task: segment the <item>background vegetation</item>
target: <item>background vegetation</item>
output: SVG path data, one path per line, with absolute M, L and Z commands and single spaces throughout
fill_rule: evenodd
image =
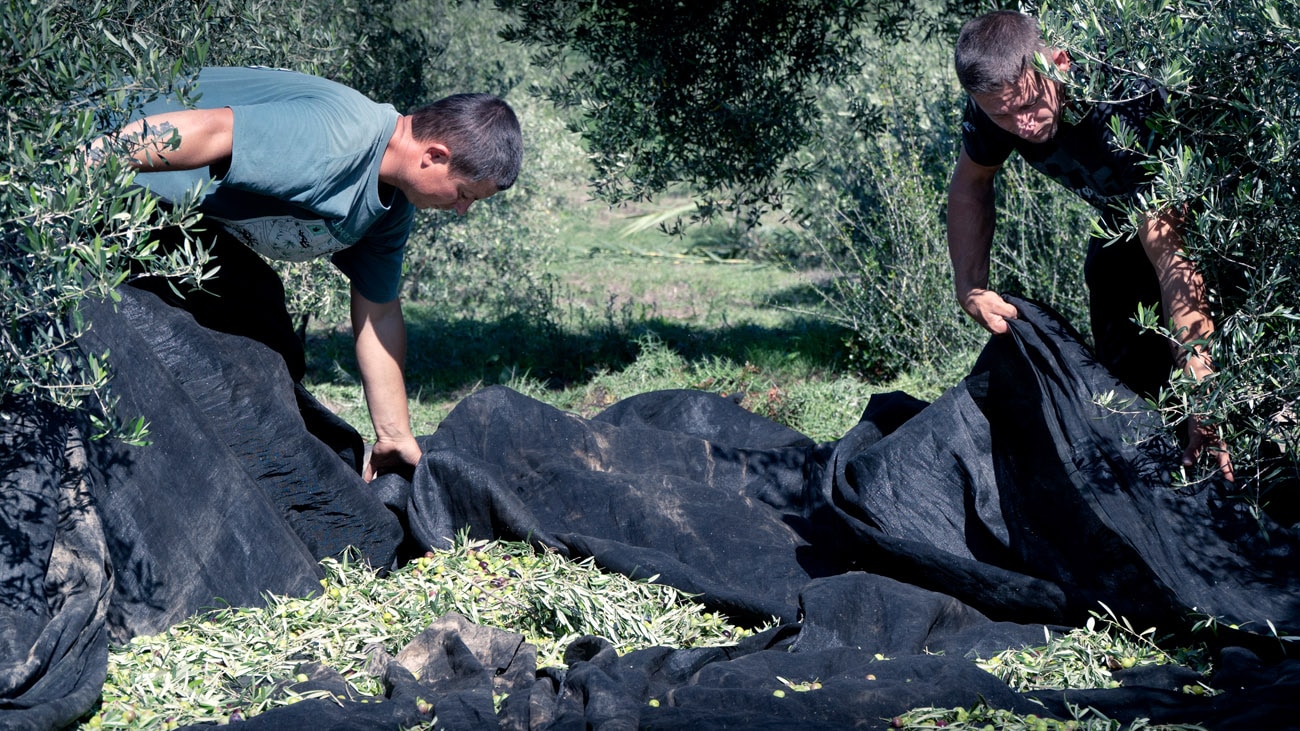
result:
M 852 331 L 851 355 L 860 372 L 887 377 L 924 364 L 938 364 L 979 347 L 986 335 L 955 308 L 943 213 L 949 178 L 960 140 L 961 91 L 951 70 L 951 39 L 908 41 L 864 40 L 858 54 L 858 68 L 821 95 L 822 114 L 816 136 L 799 154 L 804 165 L 818 173 L 788 193 L 787 200 L 800 227 L 796 249 L 815 253 L 834 273 L 827 302 L 839 321 Z M 1080 233 L 1089 227 L 1086 207 L 1061 187 L 1033 172 L 1016 156 L 996 182 L 1000 213 L 992 263 L 995 288 L 1047 301 L 1076 323 L 1087 323 Z
M 87 142 L 118 127 L 144 97 L 184 87 L 199 65 L 251 63 L 290 67 L 335 78 L 403 110 L 446 93 L 472 89 L 502 94 L 521 112 L 528 155 L 520 183 L 461 218 L 423 216 L 413 236 L 406 280 L 416 432 L 429 432 L 457 400 L 484 383 L 503 383 L 587 415 L 638 391 L 677 386 L 744 394 L 746 406 L 825 440 L 843 434 L 873 391 L 896 386 L 928 398 L 958 378 L 983 337 L 953 303 L 943 235 L 943 196 L 957 143 L 955 123 L 960 101 L 948 62 L 956 25 L 991 2 L 694 2 L 689 13 L 655 2 L 398 0 L 292 3 L 285 0 L 214 0 L 182 4 L 145 0 L 4 0 L 0 45 L 5 137 L 0 149 L 0 377 L 4 410 L 36 405 L 83 411 L 112 429 L 103 355 L 78 350 L 78 301 L 106 297 L 134 270 L 202 279 L 202 251 L 163 259 L 148 244 L 152 228 L 193 219 L 185 208 L 163 216 L 115 161 L 92 168 L 81 163 Z M 1187 248 L 1211 281 L 1220 374 L 1206 384 L 1176 382 L 1159 403 L 1172 426 L 1191 412 L 1220 424 L 1236 459 L 1242 497 L 1254 511 L 1296 519 L 1300 332 L 1297 315 L 1300 217 L 1296 188 L 1300 130 L 1297 5 L 1264 0 L 1079 0 L 1028 7 L 1078 63 L 1156 79 L 1171 92 L 1165 124 L 1177 143 L 1151 154 L 1157 183 L 1146 205 L 1185 208 Z M 1000 212 L 993 287 L 1045 300 L 1084 327 L 1080 260 L 1090 220 L 1086 209 L 1015 161 L 999 177 Z M 342 281 L 326 264 L 283 267 L 309 346 L 311 388 L 366 430 L 349 337 L 340 329 Z M 1100 98 L 1109 89 L 1079 88 L 1071 92 Z M 138 422 L 116 432 L 142 439 Z

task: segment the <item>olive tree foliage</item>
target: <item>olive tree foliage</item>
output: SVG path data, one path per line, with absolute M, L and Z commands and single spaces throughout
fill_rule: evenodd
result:
M 548 78 L 549 69 L 531 67 L 527 48 L 502 41 L 500 35 L 509 19 L 489 2 L 430 0 L 411 0 L 405 4 L 405 23 L 436 39 L 443 51 L 439 63 L 428 70 L 431 98 L 461 91 L 480 91 L 500 95 L 509 102 L 519 118 L 524 137 L 524 157 L 520 174 L 513 187 L 473 206 L 465 217 L 445 212 L 418 216 L 407 252 L 403 295 L 431 305 L 443 316 L 549 330 L 555 326 L 554 282 L 544 273 L 569 195 L 587 174 L 586 156 L 578 141 L 549 106 L 528 92 L 531 85 Z
M 1158 150 L 1145 151 L 1156 181 L 1151 193 L 1135 205 L 1127 227 L 1131 231 L 1141 211 L 1167 210 L 1181 214 L 1185 250 L 1204 274 L 1217 331 L 1208 343 L 1218 372 L 1199 384 L 1188 378 L 1177 378 L 1158 404 L 1173 423 L 1190 414 L 1217 425 L 1231 452 L 1242 493 L 1256 509 L 1283 511 L 1288 504 L 1295 519 L 1300 442 L 1300 376 L 1300 183 L 1300 5 L 1268 0 L 1077 0 L 1043 6 L 1042 15 L 1050 41 L 1069 50 L 1074 63 L 1091 72 L 1108 66 L 1124 77 L 1154 81 L 1169 92 L 1168 102 L 1155 123 L 1174 140 Z M 1103 99 L 1123 89 L 1092 84 L 1071 92 Z M 1176 341 L 1178 336 L 1148 313 L 1144 322 Z M 1120 130 L 1131 145 L 1134 136 Z
M 206 252 L 196 244 L 163 254 L 152 242 L 150 233 L 165 225 L 191 226 L 198 218 L 188 203 L 163 212 L 155 199 L 133 184 L 134 175 L 116 156 L 132 142 L 113 135 L 142 104 L 162 93 L 193 99 L 193 72 L 207 64 L 263 64 L 311 71 L 365 69 L 362 57 L 339 44 L 340 27 L 358 28 L 354 18 L 340 13 L 325 18 L 302 4 L 233 0 L 177 4 L 155 0 L 102 0 L 90 2 L 6 0 L 0 23 L 0 101 L 5 115 L 0 181 L 3 220 L 0 224 L 0 374 L 7 408 L 40 403 L 90 413 L 102 432 L 121 426 L 110 422 L 106 387 L 110 378 L 103 353 L 83 352 L 76 343 L 86 326 L 79 309 L 83 300 L 114 300 L 114 288 L 133 275 L 154 274 L 200 284 L 208 273 Z M 97 165 L 87 162 L 89 142 L 105 135 L 107 153 Z M 138 437 L 143 426 L 138 420 L 120 433 Z
M 541 3 L 518 0 L 495 0 L 514 19 L 503 36 L 535 50 L 534 64 L 558 71 L 541 89 L 549 100 L 574 113 L 573 123 L 591 152 L 594 168 L 591 180 L 596 196 L 612 204 L 646 199 L 682 185 L 698 202 L 697 219 L 724 209 L 742 212 L 752 225 L 767 210 L 781 207 L 785 193 L 809 174 L 790 154 L 808 142 L 820 113 L 817 99 L 822 89 L 853 69 L 864 27 L 893 38 L 932 31 L 979 4 L 973 0 L 958 0 L 930 5 L 892 0 L 585 0 L 557 0 Z
M 86 326 L 78 311 L 82 300 L 113 298 L 113 289 L 133 271 L 160 273 L 200 282 L 204 276 L 205 254 L 193 248 L 162 256 L 150 242 L 148 233 L 158 226 L 191 222 L 194 217 L 185 205 L 163 215 L 155 201 L 132 186 L 132 174 L 111 154 L 99 165 L 87 164 L 87 143 L 122 124 L 132 109 L 150 96 L 163 93 L 189 94 L 190 71 L 212 55 L 212 39 L 230 37 L 254 45 L 259 36 L 234 5 L 151 2 L 87 2 L 6 0 L 0 23 L 0 105 L 4 110 L 4 138 L 0 168 L 0 306 L 4 323 L 0 335 L 0 378 L 8 408 L 41 403 L 67 408 L 90 407 L 101 414 L 108 375 L 102 353 L 81 352 L 75 342 Z M 109 152 L 131 143 L 117 139 L 108 143 Z

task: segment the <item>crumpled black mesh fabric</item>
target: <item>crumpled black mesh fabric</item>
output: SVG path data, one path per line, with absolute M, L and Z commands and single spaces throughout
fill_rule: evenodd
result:
M 101 444 L 86 450 L 87 470 L 69 468 L 76 433 L 53 417 L 6 426 L 5 445 L 39 435 L 45 448 L 6 454 L 0 524 L 9 540 L 0 579 L 32 590 L 7 592 L 0 605 L 10 618 L 0 636 L 0 727 L 51 727 L 87 709 L 103 673 L 105 639 L 165 625 L 219 597 L 252 605 L 263 591 L 302 593 L 317 588 L 315 559 L 355 543 L 378 565 L 388 565 L 412 547 L 442 547 L 463 527 L 476 537 L 528 540 L 636 577 L 656 576 L 747 623 L 780 620 L 772 629 L 725 648 L 652 648 L 621 655 L 599 637 L 572 643 L 566 668 L 537 668 L 532 648 L 517 635 L 446 616 L 394 657 L 380 663 L 387 691 L 383 699 L 358 699 L 338 674 L 320 666 L 299 689 L 332 689 L 343 701 L 306 701 L 247 720 L 249 728 L 406 728 L 437 716 L 439 728 L 886 728 L 893 716 L 916 706 L 989 705 L 1065 718 L 1081 702 L 1123 722 L 1141 717 L 1218 729 L 1294 728 L 1300 661 L 1288 660 L 1264 620 L 1287 632 L 1300 624 L 1295 528 L 1269 524 L 1269 544 L 1223 483 L 1172 491 L 1163 477 L 1178 452 L 1143 415 L 1114 414 L 1093 403 L 1093 393 L 1120 388 L 1052 312 L 1023 300 L 1011 336 L 992 339 L 970 376 L 929 405 L 898 393 L 875 397 L 861 423 L 835 442 L 819 444 L 740 408 L 733 399 L 689 390 L 642 394 L 585 421 L 503 388 L 488 388 L 465 399 L 433 434 L 420 438 L 427 455 L 410 484 L 392 476 L 366 487 L 356 475 L 357 442 L 276 365 L 274 352 L 240 337 L 206 331 L 142 293 L 130 293 L 121 313 L 95 312 L 95 349 L 110 348 L 125 374 L 119 385 L 125 410 L 144 409 L 156 441 L 148 450 Z M 970 661 L 1084 622 L 1100 601 L 1139 627 L 1187 628 L 1193 612 L 1218 616 L 1224 629 L 1212 684 L 1226 692 L 1210 699 L 1178 693 L 1185 674 L 1139 669 L 1115 673 L 1126 687 L 1104 690 L 1016 693 Z M 72 504 L 88 518 L 66 532 L 54 529 Z M 777 678 L 821 684 L 808 692 L 792 692 Z M 22 667 L 32 646 L 49 648 Z
M 30 404 L 13 398 L 0 407 L 0 537 L 0 728 L 57 728 L 86 712 L 96 702 L 106 672 L 107 642 L 159 631 L 206 607 L 261 605 L 265 592 L 298 595 L 319 589 L 320 559 L 356 545 L 382 567 L 392 562 L 403 534 L 398 520 L 358 476 L 361 438 L 290 380 L 282 360 L 273 351 L 248 339 L 200 328 L 185 312 L 162 304 L 151 294 L 123 286 L 119 306 L 86 304 L 93 327 L 81 344 L 95 354 L 109 353 L 120 415 L 147 418 L 149 447 L 84 439 L 87 429 L 62 413 L 32 412 Z
M 631 575 L 650 576 L 702 595 L 702 600 L 746 620 L 797 619 L 797 594 L 810 579 L 863 570 L 949 595 L 998 620 L 1067 623 L 1082 621 L 1101 601 L 1137 624 L 1180 622 L 1192 609 L 1237 623 L 1300 617 L 1295 533 L 1272 525 L 1266 545 L 1259 525 L 1222 480 L 1173 491 L 1167 478 L 1178 452 L 1147 412 L 1124 413 L 1095 403 L 1095 393 L 1126 393 L 1053 314 L 1024 301 L 1010 337 L 994 338 L 969 377 L 922 410 L 895 395 L 872 401 L 866 419 L 837 442 L 815 445 L 717 395 L 673 390 L 634 396 L 587 421 L 501 387 L 488 388 L 464 400 L 423 444 L 427 457 L 415 476 L 408 514 L 412 532 L 428 545 L 446 543 L 455 527 L 468 525 L 477 536 L 534 540 Z M 916 414 L 901 423 L 890 415 L 900 410 Z
M 59 413 L 7 398 L 0 405 L 0 728 L 56 728 L 72 722 L 97 699 L 106 675 L 108 639 L 104 624 L 113 582 L 104 531 L 90 494 L 84 439 L 78 429 Z

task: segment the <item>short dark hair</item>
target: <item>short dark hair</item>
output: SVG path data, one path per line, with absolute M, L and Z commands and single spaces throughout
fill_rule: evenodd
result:
M 522 137 L 519 123 L 513 110 L 504 100 L 489 94 L 466 94 L 448 96 L 419 108 L 411 113 L 412 137 L 421 142 L 438 141 L 451 150 L 451 172 L 472 182 L 488 179 L 495 181 L 498 190 L 505 190 L 513 184 L 519 173 L 522 157 Z
M 1035 53 L 1045 48 L 1037 19 L 1017 11 L 999 10 L 977 17 L 964 24 L 958 37 L 955 50 L 955 65 L 959 82 L 968 94 L 984 94 L 993 93 L 1018 82 L 1027 68 L 1031 67 Z

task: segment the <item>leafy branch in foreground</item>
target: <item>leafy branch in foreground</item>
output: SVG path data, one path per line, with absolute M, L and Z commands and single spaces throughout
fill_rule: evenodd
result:
M 517 632 L 538 649 L 538 666 L 560 666 L 566 646 L 582 635 L 604 636 L 621 653 L 652 646 L 715 646 L 731 644 L 750 633 L 703 609 L 678 590 L 602 572 L 589 560 L 574 562 L 520 543 L 471 541 L 462 535 L 450 550 L 432 552 L 383 577 L 356 559 L 325 560 L 321 594 L 304 598 L 269 597 L 265 608 L 216 609 L 176 625 L 160 635 L 136 638 L 111 650 L 101 704 L 82 727 L 165 729 L 192 723 L 232 721 L 303 700 L 291 687 L 304 679 L 304 665 L 316 662 L 337 670 L 360 695 L 383 695 L 381 681 L 366 668 L 379 651 L 392 655 L 438 618 L 453 611 L 479 624 Z M 1145 665 L 1176 664 L 1204 673 L 1204 657 L 1197 649 L 1166 651 L 1157 645 L 1153 630 L 1138 632 L 1124 620 L 1098 615 L 1084 627 L 1049 639 L 1042 647 L 1008 650 L 978 664 L 1016 689 L 1115 687 L 1112 671 Z M 894 721 L 897 728 L 1004 729 L 1121 729 L 1121 725 L 1085 708 L 1071 721 L 1059 721 L 977 706 L 966 709 L 916 709 Z M 815 680 L 775 678 L 792 692 L 814 692 L 821 687 Z M 1195 727 L 1149 726 L 1136 722 L 1129 729 L 1189 729 Z M 1195 694 L 1214 693 L 1199 683 L 1183 690 Z
M 109 377 L 102 354 L 82 352 L 75 343 L 86 326 L 78 310 L 84 299 L 107 299 L 133 268 L 201 278 L 204 261 L 201 253 L 163 257 L 147 239 L 153 228 L 188 219 L 185 208 L 166 214 L 157 210 L 156 202 L 133 187 L 131 174 L 115 158 L 91 165 L 87 144 L 108 128 L 123 121 L 132 102 L 167 88 L 183 93 L 186 79 L 162 51 L 165 47 L 197 63 L 206 50 L 193 25 L 170 26 L 174 36 L 163 40 L 153 27 L 136 26 L 151 8 L 142 6 L 131 20 L 114 15 L 110 7 L 57 2 L 39 4 L 7 2 L 0 28 L 0 42 L 9 55 L 0 86 L 0 104 L 6 111 L 0 184 L 0 323 L 0 380 L 4 398 L 17 398 L 74 410 L 88 404 L 92 411 L 108 412 L 105 388 Z
M 1073 719 L 1062 721 L 1033 714 L 1019 715 L 1013 712 L 980 704 L 968 709 L 940 709 L 934 708 L 916 709 L 893 720 L 890 727 L 907 731 L 927 731 L 938 729 L 949 731 L 1207 731 L 1204 727 L 1184 724 L 1152 724 L 1145 719 L 1138 719 L 1126 726 L 1120 722 L 1109 718 L 1092 708 L 1071 707 Z
M 0 108 L 4 108 L 4 144 L 0 151 L 0 359 L 0 400 L 4 409 L 36 404 L 89 414 L 101 431 L 139 439 L 142 425 L 115 424 L 104 354 L 83 352 L 77 340 L 88 326 L 79 310 L 83 301 L 114 299 L 114 289 L 134 275 L 149 274 L 202 281 L 208 260 L 198 245 L 160 253 L 150 234 L 166 226 L 190 227 L 198 220 L 184 201 L 167 211 L 134 184 L 134 175 L 117 155 L 92 152 L 92 141 L 107 139 L 105 150 L 131 141 L 110 139 L 145 102 L 164 93 L 190 99 L 192 73 L 204 64 L 284 61 L 266 49 L 270 37 L 284 39 L 290 28 L 318 29 L 319 23 L 288 23 L 291 14 L 271 3 L 233 2 L 166 3 L 159 0 L 31 3 L 5 0 L 0 16 L 0 44 L 7 60 L 0 69 Z M 284 43 L 297 50 L 313 43 Z

